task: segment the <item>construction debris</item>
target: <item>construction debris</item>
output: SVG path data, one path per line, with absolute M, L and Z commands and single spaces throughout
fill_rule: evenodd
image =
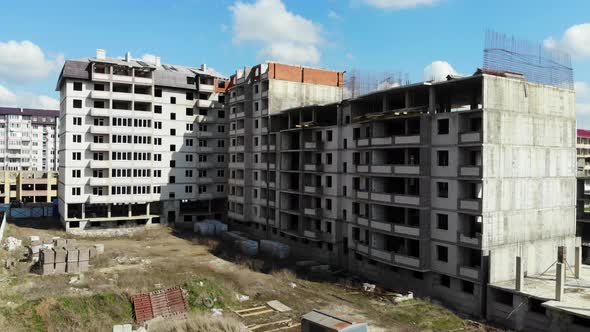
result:
M 414 299 L 413 292 L 408 292 L 408 294 L 404 296 L 405 295 L 398 294 L 394 295 L 394 303 L 399 303 L 410 300 Z
M 22 241 L 16 238 L 12 237 L 7 237 L 4 241 L 3 247 L 7 250 L 10 251 L 14 250 L 22 245 Z
M 139 324 L 157 317 L 163 317 L 167 319 L 186 319 L 187 304 L 183 290 L 179 286 L 171 288 L 147 293 L 143 293 L 132 296 L 132 300 L 133 304 L 135 321 Z
M 374 292 L 376 287 L 375 284 L 365 283 L 363 283 L 362 287 L 364 292 Z
M 251 298 L 249 296 L 241 294 L 236 294 L 236 297 L 239 302 L 242 302 L 247 301 Z
M 292 310 L 291 308 L 285 305 L 279 301 L 277 300 L 273 300 L 268 302 L 267 301 L 267 305 L 273 309 L 279 312 L 287 312 Z

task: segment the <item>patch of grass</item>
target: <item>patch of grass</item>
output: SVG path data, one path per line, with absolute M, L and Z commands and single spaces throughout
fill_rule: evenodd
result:
M 56 330 L 104 330 L 108 329 L 114 324 L 133 322 L 132 304 L 129 299 L 124 295 L 111 293 L 103 293 L 89 296 L 75 297 L 64 297 L 56 299 L 56 303 L 47 309 L 46 318 L 48 323 Z
M 411 300 L 413 301 L 408 301 L 392 308 L 390 315 L 396 321 L 421 327 L 430 329 L 434 331 L 451 331 L 465 327 L 462 319 L 461 319 L 449 310 L 441 306 L 422 300 Z
M 236 319 L 230 316 L 216 317 L 211 317 L 211 315 L 207 313 L 203 313 L 193 312 L 188 315 L 187 320 L 180 321 L 174 320 L 157 320 L 149 326 L 151 330 L 165 332 L 205 332 L 203 331 L 212 332 L 239 332 L 243 331 L 241 323 Z
M 0 309 L 0 314 L 4 319 L 6 324 L 10 324 L 10 326 L 6 326 L 7 330 L 26 331 L 43 331 L 47 330 L 44 321 L 37 311 L 36 306 L 39 301 L 29 301 L 15 308 L 4 308 Z
M 183 284 L 183 288 L 187 293 L 187 300 L 190 310 L 209 310 L 211 301 L 212 301 L 214 308 L 225 308 L 235 301 L 233 291 L 230 290 L 218 281 L 210 278 L 200 277 L 194 277 Z

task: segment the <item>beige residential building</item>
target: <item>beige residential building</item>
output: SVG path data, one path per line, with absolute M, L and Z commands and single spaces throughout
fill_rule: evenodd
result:
M 58 180 L 58 171 L 0 171 L 0 201 L 3 203 L 9 203 L 15 201 L 19 201 L 27 203 L 49 203 L 57 198 Z

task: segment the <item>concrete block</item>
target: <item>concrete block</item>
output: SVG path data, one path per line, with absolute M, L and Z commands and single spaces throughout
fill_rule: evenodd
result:
M 97 254 L 96 248 L 93 246 L 94 247 L 90 247 L 89 250 L 89 257 L 91 258 L 96 256 Z
M 104 244 L 95 244 L 94 246 L 96 250 L 97 255 L 98 254 L 100 254 L 104 253 Z
M 53 243 L 51 242 L 47 243 L 44 243 L 41 248 L 44 249 L 52 249 L 53 247 Z
M 54 247 L 58 247 L 60 248 L 65 246 L 66 244 L 66 240 L 64 239 L 58 238 L 53 240 L 54 246 Z
M 76 239 L 66 239 L 66 245 L 69 246 L 76 246 L 77 244 Z
M 40 254 L 39 261 L 40 259 L 41 264 L 54 264 L 55 262 L 55 252 L 51 249 L 45 249 L 41 251 Z
M 42 264 L 41 267 L 41 274 L 44 275 L 54 274 L 55 272 L 55 265 L 53 264 Z
M 66 272 L 69 273 L 79 273 L 78 261 L 73 261 L 71 262 L 67 262 L 66 265 Z
M 81 261 L 88 261 L 90 258 L 90 253 L 89 248 L 85 248 L 87 247 L 83 248 L 79 248 L 78 250 L 79 252 L 79 256 L 78 260 Z
M 66 261 L 66 257 L 67 253 L 66 250 L 59 248 L 55 248 L 53 249 L 55 252 L 55 262 L 58 263 L 65 263 Z
M 79 256 L 79 250 L 77 249 L 68 249 L 67 252 L 67 262 L 78 262 Z
M 119 324 L 117 325 L 113 325 L 113 327 L 112 331 L 115 332 L 131 332 L 133 331 L 132 326 L 131 324 Z
M 66 273 L 66 264 L 65 262 L 55 263 L 55 273 L 58 274 L 62 274 Z
M 78 264 L 78 268 L 79 272 L 87 272 L 89 269 L 89 261 L 79 261 Z
M 30 242 L 37 241 L 38 241 L 40 240 L 39 236 L 32 235 L 30 236 L 29 237 Z

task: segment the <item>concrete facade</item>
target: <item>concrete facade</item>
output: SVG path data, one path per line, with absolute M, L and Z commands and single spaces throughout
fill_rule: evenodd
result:
M 58 138 L 59 124 L 59 110 L 53 110 L 11 108 L 0 107 L 0 170 L 10 170 L 14 171 L 18 170 L 33 171 L 57 171 L 58 167 L 58 154 L 59 142 Z
M 18 201 L 36 203 L 48 203 L 57 198 L 58 192 L 58 171 L 0 171 L 0 202 L 6 204 L 14 201 Z
M 412 290 L 418 294 L 439 299 L 455 309 L 477 316 L 487 316 L 490 305 L 488 284 L 514 280 L 516 271 L 513 261 L 520 256 L 526 276 L 539 275 L 555 262 L 557 246 L 566 246 L 568 261 L 574 262 L 575 242 L 575 121 L 574 92 L 528 82 L 516 74 L 479 72 L 472 76 L 439 82 L 427 82 L 379 91 L 341 102 L 311 105 L 286 109 L 270 114 L 270 137 L 277 137 L 269 147 L 275 158 L 268 162 L 275 174 L 273 186 L 276 190 L 270 221 L 258 220 L 246 210 L 231 209 L 231 192 L 229 219 L 233 227 L 289 244 L 295 253 L 341 267 L 392 288 Z
M 197 68 L 160 64 L 159 59 L 155 65 L 133 60 L 128 53 L 125 59 L 107 58 L 103 50 L 97 50 L 97 57 L 66 61 L 57 85 L 61 98 L 60 163 L 59 203 L 61 220 L 67 230 L 75 229 L 82 230 L 88 227 L 115 227 L 124 225 L 177 222 L 210 218 L 222 218 L 226 210 L 227 128 L 227 117 L 223 108 L 223 99 L 226 78 L 204 66 Z

